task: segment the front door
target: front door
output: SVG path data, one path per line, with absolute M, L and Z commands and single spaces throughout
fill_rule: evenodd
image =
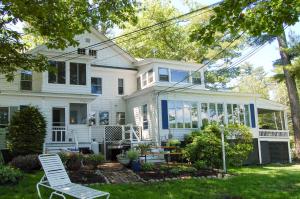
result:
M 65 117 L 65 108 L 58 108 L 54 107 L 53 109 L 52 107 L 52 142 L 65 142 L 66 140 L 66 134 Z

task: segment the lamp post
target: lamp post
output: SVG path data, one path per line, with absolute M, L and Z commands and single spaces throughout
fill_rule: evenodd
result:
M 226 165 L 225 149 L 224 136 L 224 125 L 222 124 L 220 125 L 221 131 L 221 137 L 222 151 L 223 166 L 223 171 L 226 173 L 227 172 Z

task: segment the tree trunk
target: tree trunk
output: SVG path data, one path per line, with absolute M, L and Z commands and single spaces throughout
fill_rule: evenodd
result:
M 280 54 L 282 62 L 285 81 L 287 88 L 290 105 L 291 111 L 291 115 L 294 133 L 295 147 L 296 156 L 300 159 L 300 107 L 298 91 L 297 90 L 295 77 L 292 75 L 290 73 L 286 68 L 286 66 L 291 64 L 291 61 L 289 56 L 285 51 L 284 53 L 283 49 L 288 47 L 286 38 L 285 33 L 284 31 L 281 36 L 277 36 L 277 40 L 279 45 L 280 50 Z

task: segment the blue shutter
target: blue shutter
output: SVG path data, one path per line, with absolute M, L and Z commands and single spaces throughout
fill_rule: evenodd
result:
M 162 129 L 167 129 L 169 128 L 168 119 L 168 105 L 167 100 L 162 100 L 161 102 L 162 118 Z
M 250 104 L 250 108 L 251 118 L 251 124 L 252 128 L 256 128 L 255 113 L 255 111 L 254 104 Z

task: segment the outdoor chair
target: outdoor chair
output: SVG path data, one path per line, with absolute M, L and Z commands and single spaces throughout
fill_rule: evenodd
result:
M 38 156 L 45 174 L 40 181 L 36 186 L 39 198 L 42 198 L 40 191 L 40 186 L 43 186 L 53 190 L 50 196 L 50 199 L 55 195 L 59 196 L 66 199 L 65 195 L 71 196 L 75 198 L 82 199 L 89 199 L 102 197 L 106 197 L 106 199 L 109 199 L 110 195 L 108 192 L 103 192 L 77 184 L 71 182 L 62 162 L 60 158 L 57 154 L 43 154 Z

